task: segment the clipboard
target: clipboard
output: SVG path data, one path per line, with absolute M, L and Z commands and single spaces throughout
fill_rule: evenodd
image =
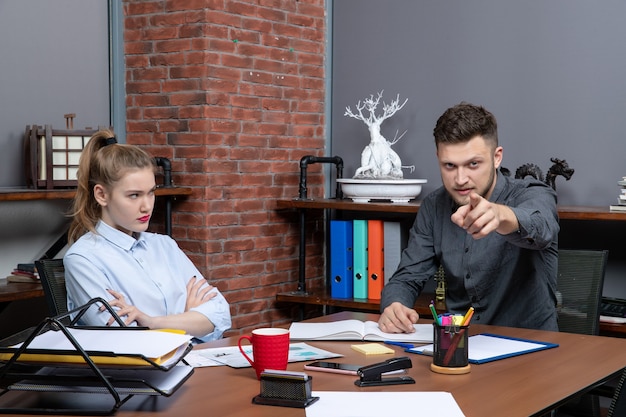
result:
M 518 338 L 487 333 L 483 333 L 468 337 L 469 347 L 468 357 L 469 363 L 476 364 L 481 364 L 521 355 L 539 351 L 558 347 L 558 344 L 527 339 Z M 433 344 L 404 349 L 406 352 L 432 356 L 433 348 Z

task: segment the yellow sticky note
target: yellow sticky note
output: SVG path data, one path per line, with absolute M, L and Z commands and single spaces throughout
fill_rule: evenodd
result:
M 369 343 L 365 344 L 359 344 L 351 345 L 351 348 L 356 351 L 368 355 L 392 354 L 393 354 L 394 350 L 381 344 L 377 343 Z

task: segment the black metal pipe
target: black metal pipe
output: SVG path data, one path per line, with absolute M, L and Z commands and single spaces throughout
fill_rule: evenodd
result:
M 343 170 L 343 162 L 342 158 L 338 156 L 328 157 L 319 157 L 311 155 L 304 155 L 300 161 L 300 172 L 299 199 L 307 200 L 307 168 L 309 164 L 316 163 L 330 163 L 335 164 L 337 172 L 337 178 L 342 178 Z M 306 218 L 305 209 L 300 209 L 300 225 L 299 270 L 299 278 L 298 282 L 297 293 L 306 294 L 306 273 L 305 269 L 306 259 Z M 337 183 L 336 194 L 336 198 L 341 199 L 343 195 L 340 188 L 339 183 Z
M 304 155 L 300 161 L 300 174 L 299 195 L 299 199 L 307 199 L 307 168 L 309 164 L 316 163 L 332 163 L 336 165 L 337 173 L 337 178 L 342 178 L 343 170 L 343 162 L 342 158 L 338 156 L 328 157 L 319 157 L 311 155 Z M 337 184 L 335 198 L 341 199 L 343 196 L 339 184 Z
M 163 171 L 163 187 L 172 187 L 171 170 L 171 163 L 169 159 L 164 157 L 154 157 L 155 161 L 158 166 L 162 167 Z M 172 235 L 172 223 L 171 219 L 172 213 L 172 204 L 171 197 L 165 197 L 165 222 L 166 234 L 170 236 Z

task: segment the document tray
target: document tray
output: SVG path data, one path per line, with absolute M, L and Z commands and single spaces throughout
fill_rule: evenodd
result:
M 162 365 L 141 355 L 118 355 L 110 352 L 100 352 L 86 351 L 71 334 L 72 329 L 102 330 L 111 328 L 68 326 L 62 323 L 69 315 L 75 313 L 79 316 L 94 303 L 103 303 L 110 308 L 103 299 L 95 299 L 83 306 L 58 316 L 47 318 L 34 328 L 19 347 L 1 347 L 0 352 L 5 362 L 0 368 L 0 414 L 60 414 L 83 415 L 111 415 L 135 395 L 171 395 L 193 374 L 193 368 L 182 360 L 192 347 L 191 343 L 181 345 L 176 351 L 175 358 Z M 38 335 L 49 331 L 58 332 L 66 337 L 75 349 L 74 351 L 60 350 L 32 349 L 28 347 Z M 102 365 L 95 363 L 104 358 L 115 359 L 120 356 L 123 362 L 129 358 L 140 362 L 141 366 L 122 366 L 114 363 Z M 37 363 L 31 359 L 37 357 L 51 359 L 50 363 Z M 57 360 L 68 356 L 79 360 L 78 362 Z M 32 355 L 28 361 L 20 361 L 21 355 Z M 116 330 L 131 329 L 130 327 L 117 327 Z

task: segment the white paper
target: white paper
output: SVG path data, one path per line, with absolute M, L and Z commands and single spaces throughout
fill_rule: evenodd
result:
M 545 349 L 545 343 L 528 340 L 521 340 L 510 338 L 493 336 L 486 334 L 472 335 L 468 339 L 468 353 L 469 361 L 479 362 L 483 361 L 499 359 Z M 408 350 L 410 352 L 417 353 L 421 352 L 432 356 L 434 347 L 430 345 L 415 347 Z
M 430 416 L 465 417 L 451 393 L 443 392 L 348 392 L 326 391 L 313 391 L 311 395 L 321 397 L 306 408 L 306 417 L 363 417 L 402 416 L 406 415 L 415 416 Z
M 250 367 L 251 365 L 241 353 L 236 345 L 227 347 L 200 349 L 195 349 L 188 353 L 185 359 L 191 366 L 200 367 L 222 365 L 227 365 L 236 368 Z M 343 355 L 317 348 L 304 343 L 292 343 L 290 346 L 288 362 L 295 362 L 316 360 L 340 357 Z M 246 345 L 242 348 L 250 358 L 254 360 L 251 345 Z
M 187 343 L 191 340 L 191 336 L 183 334 L 163 331 L 119 329 L 112 328 L 100 330 L 96 329 L 83 329 L 69 328 L 69 332 L 85 351 L 112 352 L 118 354 L 142 355 L 148 358 L 159 358 Z M 65 350 L 75 351 L 76 349 L 71 343 L 63 332 L 59 330 L 51 330 L 37 336 L 27 347 L 30 349 Z

